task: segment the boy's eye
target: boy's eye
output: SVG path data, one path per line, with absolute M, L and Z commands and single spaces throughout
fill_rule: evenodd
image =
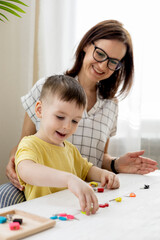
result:
M 71 121 L 75 124 L 78 124 L 78 121 L 74 120 Z
M 58 116 L 56 116 L 59 120 L 63 120 L 65 118 L 61 116 L 56 115 Z

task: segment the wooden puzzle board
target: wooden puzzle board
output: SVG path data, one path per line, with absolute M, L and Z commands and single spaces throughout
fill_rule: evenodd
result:
M 56 221 L 42 217 L 29 213 L 19 210 L 10 210 L 12 211 L 7 211 L 3 213 L 0 214 L 0 216 L 4 216 L 4 217 L 8 214 L 13 214 L 13 218 L 22 218 L 23 220 L 22 226 L 21 224 L 19 230 L 10 230 L 8 220 L 6 223 L 0 224 L 0 239 L 3 240 L 16 240 L 21 239 L 30 235 L 34 234 L 52 227 L 55 225 Z

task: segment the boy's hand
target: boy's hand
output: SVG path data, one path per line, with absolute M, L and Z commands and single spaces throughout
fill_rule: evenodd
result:
M 107 186 L 107 188 L 110 189 L 115 189 L 120 187 L 120 183 L 118 178 L 116 174 L 113 173 L 106 170 L 102 170 L 101 177 L 101 185 L 103 188 L 106 184 Z
M 79 178 L 74 175 L 71 174 L 68 181 L 68 189 L 74 194 L 78 197 L 81 209 L 83 212 L 85 211 L 87 215 L 91 215 L 89 214 L 91 213 L 95 214 L 99 207 L 98 200 L 92 188 L 85 182 Z

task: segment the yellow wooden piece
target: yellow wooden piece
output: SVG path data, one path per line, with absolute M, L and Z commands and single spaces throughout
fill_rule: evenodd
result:
M 89 185 L 93 187 L 97 187 L 98 185 L 98 183 L 96 182 L 90 182 L 90 184 Z
M 86 212 L 81 211 L 82 214 L 86 214 Z
M 122 200 L 122 198 L 120 197 L 118 197 L 116 198 L 115 199 L 116 202 L 121 202 Z

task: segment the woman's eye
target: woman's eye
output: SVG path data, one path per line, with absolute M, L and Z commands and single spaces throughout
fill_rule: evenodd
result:
M 118 61 L 113 59 L 110 59 L 110 63 L 114 65 L 118 65 Z
M 59 120 L 63 120 L 65 118 L 61 116 L 56 116 Z
M 96 52 L 98 56 L 98 57 L 103 58 L 105 58 L 106 57 L 104 53 L 100 51 L 97 50 Z

